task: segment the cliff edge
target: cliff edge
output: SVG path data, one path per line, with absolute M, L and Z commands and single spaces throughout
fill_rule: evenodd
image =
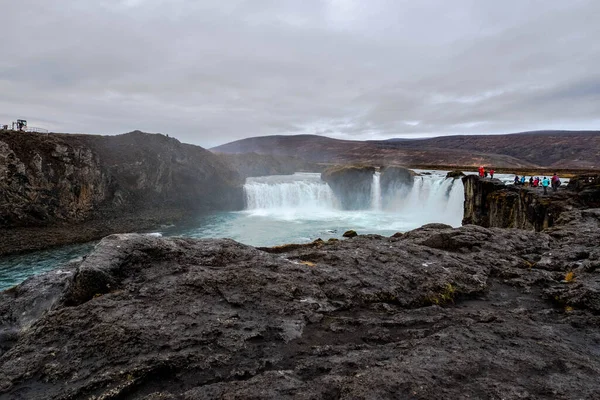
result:
M 11 250 L 1 248 L 11 241 L 20 241 L 14 236 L 32 232 L 37 228 L 67 227 L 82 224 L 81 230 L 97 231 L 92 236 L 100 237 L 124 229 L 136 229 L 144 224 L 143 219 L 152 220 L 153 224 L 178 218 L 190 213 L 214 210 L 235 210 L 243 208 L 242 178 L 217 156 L 200 147 L 181 143 L 175 139 L 159 134 L 148 134 L 137 131 L 115 136 L 60 134 L 46 134 L 0 131 L 0 235 L 5 239 L 0 247 L 0 254 Z M 31 246 L 43 245 L 43 234 L 19 242 L 31 242 Z M 90 240 L 90 235 L 82 235 L 82 239 Z M 78 241 L 71 237 L 64 242 Z M 123 221 L 131 221 L 124 227 Z M 136 219 L 141 221 L 136 227 Z
M 548 194 L 544 195 L 541 188 L 531 188 L 505 184 L 497 179 L 481 178 L 473 174 L 462 178 L 465 194 L 463 225 L 473 224 L 485 227 L 514 228 L 539 231 L 552 227 L 564 212 L 573 210 L 600 206 L 600 174 L 587 174 L 572 178 L 566 188 L 560 188 L 556 193 L 548 187 Z

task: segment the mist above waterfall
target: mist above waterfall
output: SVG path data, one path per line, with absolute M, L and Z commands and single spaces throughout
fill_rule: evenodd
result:
M 336 196 L 328 184 L 321 180 L 319 174 L 302 173 L 286 176 L 272 176 L 253 178 L 248 178 L 244 188 L 246 199 L 246 213 L 290 220 L 338 219 L 342 221 L 360 218 L 362 222 L 360 228 L 377 231 L 385 227 L 392 230 L 408 230 L 432 222 L 446 223 L 455 226 L 460 226 L 462 220 L 464 195 L 461 180 L 448 179 L 442 174 L 415 176 L 413 184 L 400 183 L 388 186 L 382 191 L 380 171 L 372 173 L 372 180 L 368 187 L 360 187 L 357 193 L 345 192 Z M 360 208 L 350 210 L 344 209 L 344 204 L 357 204 L 351 200 L 340 196 L 355 196 L 362 199 Z

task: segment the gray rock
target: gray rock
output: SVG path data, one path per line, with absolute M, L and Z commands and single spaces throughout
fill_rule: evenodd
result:
M 600 210 L 578 210 L 547 232 L 463 226 L 457 229 L 434 223 L 394 238 L 363 234 L 347 241 L 323 242 L 261 250 L 229 240 L 204 240 L 117 234 L 103 239 L 89 256 L 60 275 L 54 272 L 37 276 L 11 290 L 0 293 L 0 398 L 20 399 L 109 398 L 147 399 L 260 398 L 282 399 L 289 398 L 420 398 L 534 398 L 595 399 L 600 391 L 600 374 L 598 271 L 585 265 L 598 261 L 597 244 L 600 238 Z M 566 272 L 575 271 L 572 282 L 564 282 Z

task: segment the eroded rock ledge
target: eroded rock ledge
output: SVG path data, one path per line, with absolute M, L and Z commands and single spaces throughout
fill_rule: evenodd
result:
M 553 226 L 563 213 L 572 210 L 593 207 L 600 207 L 600 175 L 596 174 L 576 176 L 569 183 L 566 189 L 561 188 L 557 193 L 548 188 L 548 195 L 544 195 L 541 188 L 530 188 L 504 184 L 496 179 L 481 178 L 473 175 L 463 177 L 465 196 L 463 224 L 474 224 L 486 227 L 515 228 L 540 231 Z
M 600 332 L 600 275 L 600 209 L 564 211 L 553 228 L 544 233 L 466 226 L 455 229 L 436 223 L 392 238 L 370 235 L 268 252 L 227 240 L 168 239 L 139 235 L 114 235 L 103 239 L 86 259 L 58 271 L 35 277 L 10 290 L 0 293 L 0 399 L 106 399 L 319 398 L 344 399 L 379 398 L 453 399 L 462 398 L 533 398 L 594 399 L 600 392 Z

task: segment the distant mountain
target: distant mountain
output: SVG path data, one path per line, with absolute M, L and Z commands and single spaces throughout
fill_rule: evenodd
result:
M 410 166 L 426 165 L 463 166 L 477 166 L 482 164 L 487 166 L 524 168 L 533 167 L 548 167 L 580 169 L 600 168 L 600 131 L 536 131 L 498 135 L 470 135 L 446 136 L 424 139 L 395 139 L 376 141 L 359 141 L 341 140 L 315 135 L 274 136 L 254 137 L 232 142 L 210 149 L 215 152 L 230 153 L 243 153 L 254 152 L 260 154 L 295 156 L 314 162 L 345 163 L 400 164 Z

